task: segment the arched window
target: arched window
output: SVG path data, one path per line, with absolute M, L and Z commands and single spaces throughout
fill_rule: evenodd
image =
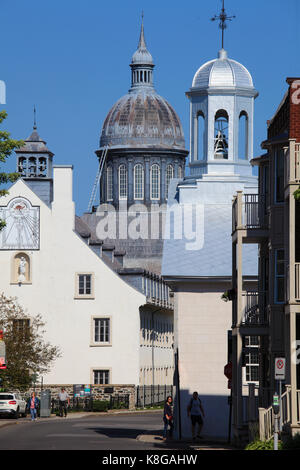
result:
M 248 159 L 248 117 L 247 112 L 243 111 L 240 113 L 239 120 L 239 124 L 238 145 L 238 155 L 239 159 Z
M 179 166 L 178 169 L 178 178 L 181 179 L 183 178 L 183 170 L 182 166 Z
M 229 120 L 227 112 L 224 110 L 219 110 L 215 116 L 215 134 L 214 153 L 215 159 L 228 159 L 228 124 Z
M 168 190 L 170 181 L 174 176 L 174 170 L 172 165 L 168 165 L 166 169 L 166 200 L 168 197 Z
M 144 198 L 144 170 L 142 165 L 141 164 L 137 164 L 134 168 L 134 199 L 137 200 L 143 200 Z
M 127 199 L 127 171 L 126 166 L 122 164 L 119 168 L 119 199 Z
M 204 145 L 205 125 L 205 118 L 203 113 L 199 112 L 197 116 L 197 159 L 199 160 L 203 160 L 204 158 Z
M 154 163 L 151 167 L 151 180 L 150 178 L 151 186 L 150 194 L 151 196 L 151 200 L 159 200 L 160 198 L 160 170 L 159 165 L 155 164 Z
M 36 159 L 35 157 L 31 157 L 30 159 L 29 157 L 29 177 L 36 176 L 37 170 L 37 164 Z
M 113 170 L 111 166 L 108 166 L 106 172 L 106 185 L 107 201 L 112 201 L 113 199 Z

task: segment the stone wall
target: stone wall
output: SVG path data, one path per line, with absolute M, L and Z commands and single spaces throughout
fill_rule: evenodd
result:
M 92 393 L 94 400 L 108 400 L 109 402 L 111 396 L 125 395 L 129 395 L 129 409 L 134 409 L 136 402 L 136 386 L 131 384 L 126 384 L 122 385 L 90 385 Z M 62 385 L 56 384 L 44 384 L 42 389 L 51 391 L 51 398 L 57 398 L 61 388 L 65 388 L 71 399 L 73 396 L 73 384 Z M 41 390 L 41 385 L 35 387 L 35 391 L 38 397 L 39 397 Z M 30 395 L 34 390 L 34 388 L 31 388 L 26 395 Z

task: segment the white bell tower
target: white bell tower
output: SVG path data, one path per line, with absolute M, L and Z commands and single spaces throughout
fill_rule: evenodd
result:
M 227 16 L 223 1 L 223 7 L 220 15 L 215 15 L 211 21 L 219 20 L 219 27 L 222 31 L 222 44 L 217 59 L 209 61 L 200 67 L 193 78 L 192 86 L 186 94 L 190 101 L 190 176 L 213 175 L 238 175 L 245 177 L 253 175 L 249 162 L 253 155 L 253 130 L 254 100 L 259 94 L 254 87 L 252 78 L 248 70 L 240 63 L 228 57 L 228 53 L 224 48 L 224 32 L 227 26 L 227 21 L 231 21 L 236 16 Z
M 229 58 L 225 50 L 221 48 L 217 59 L 207 62 L 199 68 L 194 77 L 191 89 L 186 94 L 190 101 L 190 171 L 192 176 L 199 176 L 203 174 L 239 174 L 244 176 L 252 174 L 249 161 L 253 156 L 253 128 L 254 100 L 259 94 L 254 87 L 251 75 L 243 65 Z

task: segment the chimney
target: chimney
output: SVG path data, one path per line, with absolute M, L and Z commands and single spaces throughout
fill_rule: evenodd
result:
M 75 206 L 73 200 L 73 165 L 55 165 L 53 168 L 53 191 L 52 214 L 59 219 L 59 225 L 63 230 L 68 229 L 75 230 Z

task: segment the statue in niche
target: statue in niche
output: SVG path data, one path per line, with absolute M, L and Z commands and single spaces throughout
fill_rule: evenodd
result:
M 24 256 L 23 255 L 20 259 L 19 267 L 18 272 L 19 270 L 18 282 L 22 283 L 22 282 L 26 281 L 26 268 L 27 262 Z

